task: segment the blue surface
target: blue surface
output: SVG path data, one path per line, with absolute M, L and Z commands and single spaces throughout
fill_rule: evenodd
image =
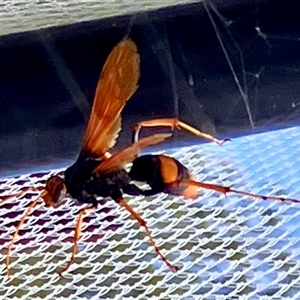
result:
M 249 197 L 232 194 L 226 196 L 211 191 L 199 190 L 199 198 L 195 200 L 187 200 L 163 194 L 147 198 L 139 197 L 126 197 L 127 201 L 138 211 L 142 213 L 159 245 L 172 263 L 178 264 L 181 268 L 178 273 L 171 272 L 159 259 L 150 245 L 144 233 L 123 209 L 117 207 L 113 201 L 107 201 L 104 205 L 110 208 L 107 213 L 115 218 L 109 223 L 103 206 L 91 217 L 85 219 L 83 234 L 79 244 L 79 252 L 76 258 L 77 262 L 68 275 L 71 280 L 63 281 L 71 296 L 78 295 L 78 286 L 74 283 L 80 281 L 81 293 L 88 298 L 91 293 L 103 299 L 117 295 L 122 298 L 152 295 L 156 299 L 163 299 L 177 296 L 181 299 L 195 299 L 202 296 L 206 299 L 214 299 L 218 296 L 228 299 L 239 296 L 254 299 L 267 295 L 273 299 L 287 297 L 298 299 L 300 295 L 300 230 L 299 226 L 300 204 L 256 200 Z M 210 143 L 157 151 L 176 157 L 192 171 L 197 179 L 205 182 L 226 185 L 248 192 L 283 197 L 300 198 L 300 160 L 297 155 L 300 144 L 299 127 L 285 129 L 236 138 L 220 147 Z M 60 211 L 66 217 L 57 217 L 55 213 L 42 207 L 38 209 L 39 214 L 30 216 L 29 227 L 23 226 L 29 238 L 38 235 L 32 242 L 34 247 L 41 247 L 41 255 L 49 255 L 47 248 L 43 243 L 40 228 L 35 228 L 36 221 L 41 219 L 47 221 L 44 225 L 50 237 L 55 235 L 56 242 L 51 244 L 58 252 L 53 256 L 55 269 L 64 264 L 69 256 L 71 244 L 69 238 L 75 223 L 74 217 L 80 207 L 69 201 Z M 31 273 L 30 268 L 42 271 L 50 264 L 40 255 L 33 258 L 34 253 L 25 254 L 25 249 L 32 247 L 27 244 L 17 246 L 13 252 L 38 261 L 32 265 L 24 264 L 24 258 L 17 265 L 21 274 Z M 45 285 L 41 284 L 40 296 L 49 284 L 54 288 L 60 283 L 52 272 L 41 273 L 40 279 Z M 6 221 L 5 238 L 9 239 L 14 227 L 12 218 L 10 227 Z M 25 202 L 17 204 L 15 211 L 24 211 Z M 120 225 L 117 229 L 105 230 L 113 222 Z M 3 284 L 4 288 L 11 285 L 9 281 Z M 60 233 L 68 227 L 66 235 Z M 8 218 L 3 215 L 3 220 Z

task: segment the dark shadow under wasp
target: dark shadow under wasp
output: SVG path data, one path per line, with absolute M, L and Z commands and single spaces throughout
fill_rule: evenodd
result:
M 121 128 L 121 119 L 120 115 L 126 103 L 138 88 L 138 80 L 140 75 L 139 66 L 139 56 L 135 43 L 129 39 L 124 39 L 115 46 L 109 55 L 102 70 L 97 86 L 93 104 L 84 139 L 82 149 L 75 163 L 65 170 L 65 175 L 64 179 L 56 175 L 49 178 L 46 182 L 46 186 L 40 190 L 39 196 L 32 201 L 17 227 L 8 249 L 6 265 L 8 276 L 10 255 L 14 240 L 26 219 L 41 199 L 45 202 L 45 207 L 57 207 L 62 199 L 68 194 L 79 202 L 88 204 L 88 206 L 80 210 L 75 230 L 74 245 L 71 258 L 60 274 L 66 271 L 74 260 L 80 235 L 84 216 L 94 211 L 98 205 L 97 197 L 110 197 L 127 210 L 131 215 L 145 230 L 156 252 L 169 268 L 176 271 L 178 267 L 170 263 L 160 251 L 155 242 L 145 221 L 123 198 L 123 193 L 134 196 L 141 195 L 154 195 L 160 193 L 166 193 L 192 199 L 197 197 L 199 187 L 210 189 L 224 193 L 232 192 L 262 199 L 286 200 L 296 202 L 297 200 L 256 195 L 216 185 L 196 182 L 194 177 L 187 168 L 174 158 L 164 155 L 143 155 L 138 157 L 140 150 L 146 147 L 163 141 L 172 134 L 157 134 L 139 140 L 138 135 L 142 127 L 163 126 L 185 129 L 198 137 L 202 137 L 221 145 L 225 140 L 221 142 L 213 137 L 198 130 L 176 119 L 159 119 L 142 122 L 134 126 L 132 135 L 133 139 L 132 145 L 112 155 L 108 152 L 115 144 L 119 132 Z M 36 190 L 36 188 L 30 187 L 2 200 L 2 205 L 14 197 L 20 197 L 30 190 Z M 134 180 L 147 183 L 151 189 L 143 190 L 131 182 Z M 125 171 L 125 166 L 132 161 L 132 166 L 129 172 Z

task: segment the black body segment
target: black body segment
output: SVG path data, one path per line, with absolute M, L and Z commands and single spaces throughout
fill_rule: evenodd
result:
M 83 203 L 89 203 L 96 207 L 98 202 L 94 196 L 87 193 L 85 188 L 87 180 L 91 177 L 92 172 L 101 162 L 101 160 L 94 158 L 83 152 L 81 152 L 75 163 L 66 169 L 65 174 L 65 182 L 67 190 L 71 197 Z
M 120 198 L 122 198 L 122 191 L 127 194 L 135 196 L 143 194 L 143 191 L 133 184 L 130 183 L 131 180 L 126 170 L 122 169 L 103 174 L 101 173 L 93 173 L 94 169 L 101 164 L 102 160 L 93 158 L 82 152 L 74 164 L 67 168 L 65 172 L 65 183 L 67 188 L 67 192 L 75 199 L 83 203 L 91 204 L 95 207 L 97 207 L 97 201 L 96 197 L 110 197 L 116 201 Z
M 114 200 L 118 202 L 122 197 L 123 192 L 130 195 L 136 196 L 142 194 L 142 190 L 141 190 L 135 185 L 130 183 L 131 179 L 125 169 L 114 171 L 107 173 L 103 174 L 99 173 L 94 173 L 86 183 L 85 187 L 85 191 L 91 195 L 96 195 L 102 197 L 110 197 Z

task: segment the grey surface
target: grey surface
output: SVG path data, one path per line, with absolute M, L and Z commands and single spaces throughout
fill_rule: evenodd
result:
M 156 9 L 181 4 L 198 2 L 194 0 L 163 0 L 157 1 L 141 0 L 143 1 L 121 0 L 116 1 L 110 0 L 101 1 L 97 0 L 86 0 L 82 1 L 72 0 L 14 0 L 12 1 L 1 1 L 0 6 L 0 21 L 1 19 L 0 35 L 5 35 L 55 26 L 59 26 L 100 19 L 115 16 Z

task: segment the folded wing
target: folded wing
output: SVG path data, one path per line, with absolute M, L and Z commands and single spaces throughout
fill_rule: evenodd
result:
M 102 70 L 96 91 L 90 117 L 87 127 L 83 145 L 83 150 L 97 157 L 102 157 L 106 151 L 113 147 L 116 142 L 121 126 L 121 119 L 120 114 L 126 103 L 138 88 L 137 84 L 140 74 L 140 60 L 135 43 L 129 39 L 125 39 L 115 46 L 109 55 Z
M 126 164 L 130 163 L 136 158 L 140 151 L 144 148 L 161 142 L 173 134 L 156 134 L 151 136 L 144 138 L 137 142 L 136 142 L 127 148 L 120 151 L 103 162 L 94 170 L 94 173 L 99 172 L 106 173 L 122 169 L 126 166 Z

